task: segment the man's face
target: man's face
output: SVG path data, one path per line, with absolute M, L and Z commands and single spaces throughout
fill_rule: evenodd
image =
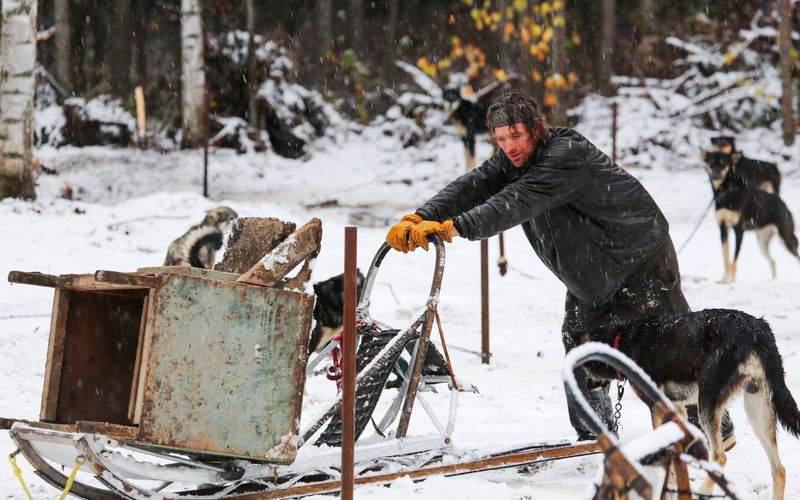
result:
M 521 123 L 517 123 L 511 125 L 498 127 L 494 129 L 494 137 L 498 145 L 503 151 L 515 167 L 522 167 L 535 150 L 535 141 L 525 125 Z

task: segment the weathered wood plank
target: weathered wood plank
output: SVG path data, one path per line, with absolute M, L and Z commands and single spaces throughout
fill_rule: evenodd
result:
M 141 370 L 141 366 L 145 337 L 145 333 L 148 315 L 150 313 L 149 308 L 149 304 L 155 291 L 151 291 L 144 299 L 142 310 L 143 311 L 140 323 L 139 335 L 138 337 L 132 382 L 128 407 L 128 420 L 134 422 L 135 411 L 139 382 L 139 378 Z
M 236 219 L 232 224 L 226 246 L 225 253 L 221 262 L 215 266 L 215 270 L 231 273 L 242 274 L 258 262 L 261 258 L 272 250 L 296 229 L 296 224 L 289 222 L 285 222 L 275 218 L 248 217 Z
M 40 419 L 44 421 L 55 421 L 57 413 L 57 401 L 61 377 L 68 312 L 71 291 L 63 289 L 55 288 L 51 319 L 51 325 L 48 346 L 48 352 L 46 364 L 40 412 Z
M 150 276 L 134 273 L 126 273 L 104 270 L 100 270 L 95 272 L 94 278 L 97 282 L 129 286 L 139 288 L 154 288 L 159 281 L 159 277 Z
M 114 424 L 106 422 L 79 421 L 75 423 L 78 432 L 101 434 L 110 438 L 122 441 L 133 441 L 137 439 L 139 431 L 138 427 Z
M 293 233 L 285 240 L 242 275 L 237 281 L 264 286 L 274 286 L 302 261 L 314 258 L 319 253 L 322 234 L 322 223 L 317 217 L 313 219 Z M 307 264 L 299 274 L 302 279 L 293 281 L 294 286 L 299 285 L 298 281 L 307 280 L 311 272 Z
M 168 274 L 180 274 L 194 276 L 223 281 L 235 281 L 241 274 L 235 273 L 210 270 L 188 266 L 160 266 L 158 267 L 144 267 L 137 269 L 137 273 L 158 276 L 162 276 Z
M 116 283 L 99 281 L 95 278 L 95 274 L 74 274 L 52 275 L 36 272 L 10 271 L 8 277 L 8 281 L 12 283 L 24 284 L 54 288 L 60 288 L 91 291 L 118 290 L 145 288 L 149 287 L 142 284 L 120 284 Z

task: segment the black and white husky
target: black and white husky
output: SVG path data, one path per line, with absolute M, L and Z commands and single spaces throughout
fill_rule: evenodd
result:
M 776 425 L 778 421 L 791 434 L 800 439 L 800 410 L 786 385 L 782 360 L 772 331 L 767 322 L 737 310 L 708 309 L 701 311 L 643 318 L 623 323 L 613 323 L 586 334 L 581 343 L 595 340 L 615 347 L 638 364 L 653 380 L 670 400 L 681 406 L 697 403 L 701 426 L 709 438 L 714 460 L 724 467 L 726 456 L 722 444 L 720 423 L 727 401 L 743 392 L 747 417 L 768 457 L 772 471 L 774 500 L 783 499 L 786 479 L 776 440 Z M 586 367 L 592 377 L 603 380 L 615 379 L 616 373 L 613 368 L 600 363 L 587 363 Z M 707 480 L 702 489 L 709 493 L 714 483 Z
M 209 211 L 201 223 L 191 227 L 187 232 L 170 244 L 163 266 L 189 266 L 209 269 L 213 268 L 215 261 L 215 251 L 221 248 L 224 235 L 230 222 L 238 217 L 237 213 L 229 207 L 221 206 Z

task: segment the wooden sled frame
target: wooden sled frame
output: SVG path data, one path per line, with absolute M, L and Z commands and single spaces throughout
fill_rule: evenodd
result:
M 67 481 L 66 474 L 79 458 L 84 461 L 79 470 L 83 473 L 73 484 L 71 494 L 90 500 L 104 500 L 112 498 L 219 499 L 259 500 L 315 493 L 332 492 L 338 490 L 338 452 L 329 453 L 327 457 L 303 457 L 291 464 L 281 466 L 216 456 L 206 456 L 162 448 L 152 448 L 134 443 L 128 427 L 87 422 L 65 425 L 4 420 L 2 428 L 10 428 L 10 434 L 19 449 L 44 480 L 58 488 L 63 488 Z M 491 454 L 466 463 L 452 448 L 449 437 L 454 427 L 457 391 L 450 383 L 450 378 L 439 380 L 423 375 L 422 368 L 438 302 L 444 266 L 444 246 L 438 238 L 433 240 L 436 250 L 436 261 L 430 293 L 423 308 L 409 327 L 399 332 L 357 377 L 359 381 L 367 380 L 382 358 L 403 350 L 409 341 L 414 345 L 410 370 L 397 397 L 379 426 L 385 430 L 400 412 L 401 417 L 396 431 L 388 433 L 387 440 L 362 440 L 356 451 L 356 484 L 388 482 L 405 475 L 420 478 L 435 474 L 450 475 L 585 455 L 597 452 L 596 443 L 539 443 Z M 418 395 L 431 383 L 449 382 L 451 393 L 450 416 L 446 427 L 440 423 Z M 394 439 L 405 437 L 413 404 L 418 398 L 440 432 L 438 438 Z M 360 320 L 379 324 L 369 317 L 369 302 L 377 271 L 391 248 L 384 244 L 374 257 L 359 303 L 357 315 Z M 295 444 L 299 449 L 341 408 L 341 400 L 337 400 L 306 428 L 302 430 Z M 150 286 L 135 275 L 117 273 L 98 275 L 94 279 L 113 280 L 117 283 L 127 282 L 132 286 Z M 435 465 L 447 455 L 459 458 L 454 465 Z M 402 472 L 379 473 L 387 468 Z M 471 456 L 479 455 L 474 451 L 468 450 Z M 178 486 L 181 491 L 169 491 Z M 85 481 L 86 474 L 93 477 Z

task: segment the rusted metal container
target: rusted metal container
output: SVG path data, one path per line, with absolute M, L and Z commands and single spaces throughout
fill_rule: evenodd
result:
M 145 268 L 136 273 L 99 272 L 85 275 L 50 276 L 37 273 L 11 272 L 9 281 L 54 287 L 55 295 L 40 420 L 60 427 L 75 426 L 76 430 L 97 429 L 124 442 L 189 452 L 242 458 L 280 464 L 292 463 L 296 454 L 308 342 L 314 303 L 313 295 L 235 281 L 240 275 L 181 267 Z

